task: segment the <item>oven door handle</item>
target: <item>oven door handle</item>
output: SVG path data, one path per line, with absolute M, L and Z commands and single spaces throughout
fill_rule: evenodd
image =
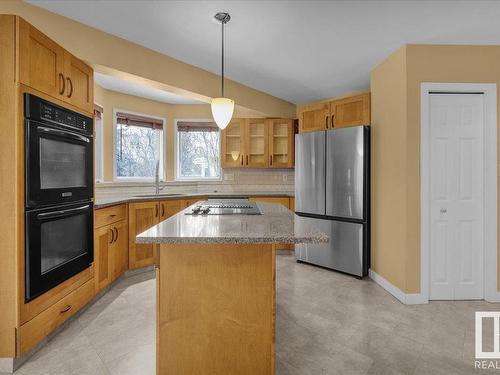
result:
M 54 129 L 46 127 L 41 126 L 37 126 L 37 130 L 41 132 L 51 134 L 55 134 L 69 138 L 70 138 L 82 141 L 88 143 L 90 142 L 90 139 L 79 134 L 62 130 Z
M 90 206 L 91 205 L 87 205 L 80 207 L 71 209 L 55 211 L 46 213 L 41 213 L 37 215 L 37 219 L 42 220 L 65 216 L 82 211 L 83 211 L 87 210 Z

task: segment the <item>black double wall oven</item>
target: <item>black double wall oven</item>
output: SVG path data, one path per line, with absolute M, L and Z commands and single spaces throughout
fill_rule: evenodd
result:
M 78 113 L 49 102 L 30 94 L 24 95 L 25 132 L 25 300 L 30 301 L 88 267 L 93 263 L 93 193 L 94 189 L 93 164 L 93 120 Z

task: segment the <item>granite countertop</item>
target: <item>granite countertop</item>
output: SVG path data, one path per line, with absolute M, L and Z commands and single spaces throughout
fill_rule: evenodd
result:
M 190 208 L 184 210 L 140 234 L 136 238 L 136 243 L 161 243 L 166 244 L 189 243 L 222 243 L 245 244 L 253 243 L 257 244 L 290 243 L 326 243 L 330 240 L 327 235 L 319 231 L 305 222 L 304 218 L 298 216 L 280 204 L 257 202 L 262 215 L 185 215 Z
M 165 193 L 157 196 L 153 194 L 146 196 L 124 196 L 102 197 L 96 198 L 94 202 L 94 208 L 97 209 L 134 201 L 165 200 L 186 199 L 198 197 L 218 198 L 223 197 L 240 197 L 244 198 L 261 196 L 266 197 L 293 197 L 294 193 L 271 192 L 256 191 L 252 192 L 218 192 L 196 193 Z

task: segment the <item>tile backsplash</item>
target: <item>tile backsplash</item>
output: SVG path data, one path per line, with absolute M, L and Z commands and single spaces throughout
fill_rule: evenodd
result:
M 259 169 L 246 170 L 234 169 L 227 169 L 223 171 L 223 178 L 219 181 L 172 181 L 161 183 L 164 188 L 161 193 L 201 193 L 224 192 L 240 192 L 244 193 L 249 192 L 278 192 L 289 193 L 294 191 L 294 170 L 285 169 L 281 170 Z M 125 196 L 154 193 L 154 182 L 130 182 L 120 181 L 118 182 L 112 182 L 96 183 L 96 197 Z

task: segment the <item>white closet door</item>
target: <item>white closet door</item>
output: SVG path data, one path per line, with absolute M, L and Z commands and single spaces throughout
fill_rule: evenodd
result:
M 484 199 L 484 157 L 483 153 L 484 107 L 483 94 L 430 94 L 430 214 L 431 218 L 430 239 L 430 299 L 483 299 L 483 271 L 484 237 L 483 215 Z

